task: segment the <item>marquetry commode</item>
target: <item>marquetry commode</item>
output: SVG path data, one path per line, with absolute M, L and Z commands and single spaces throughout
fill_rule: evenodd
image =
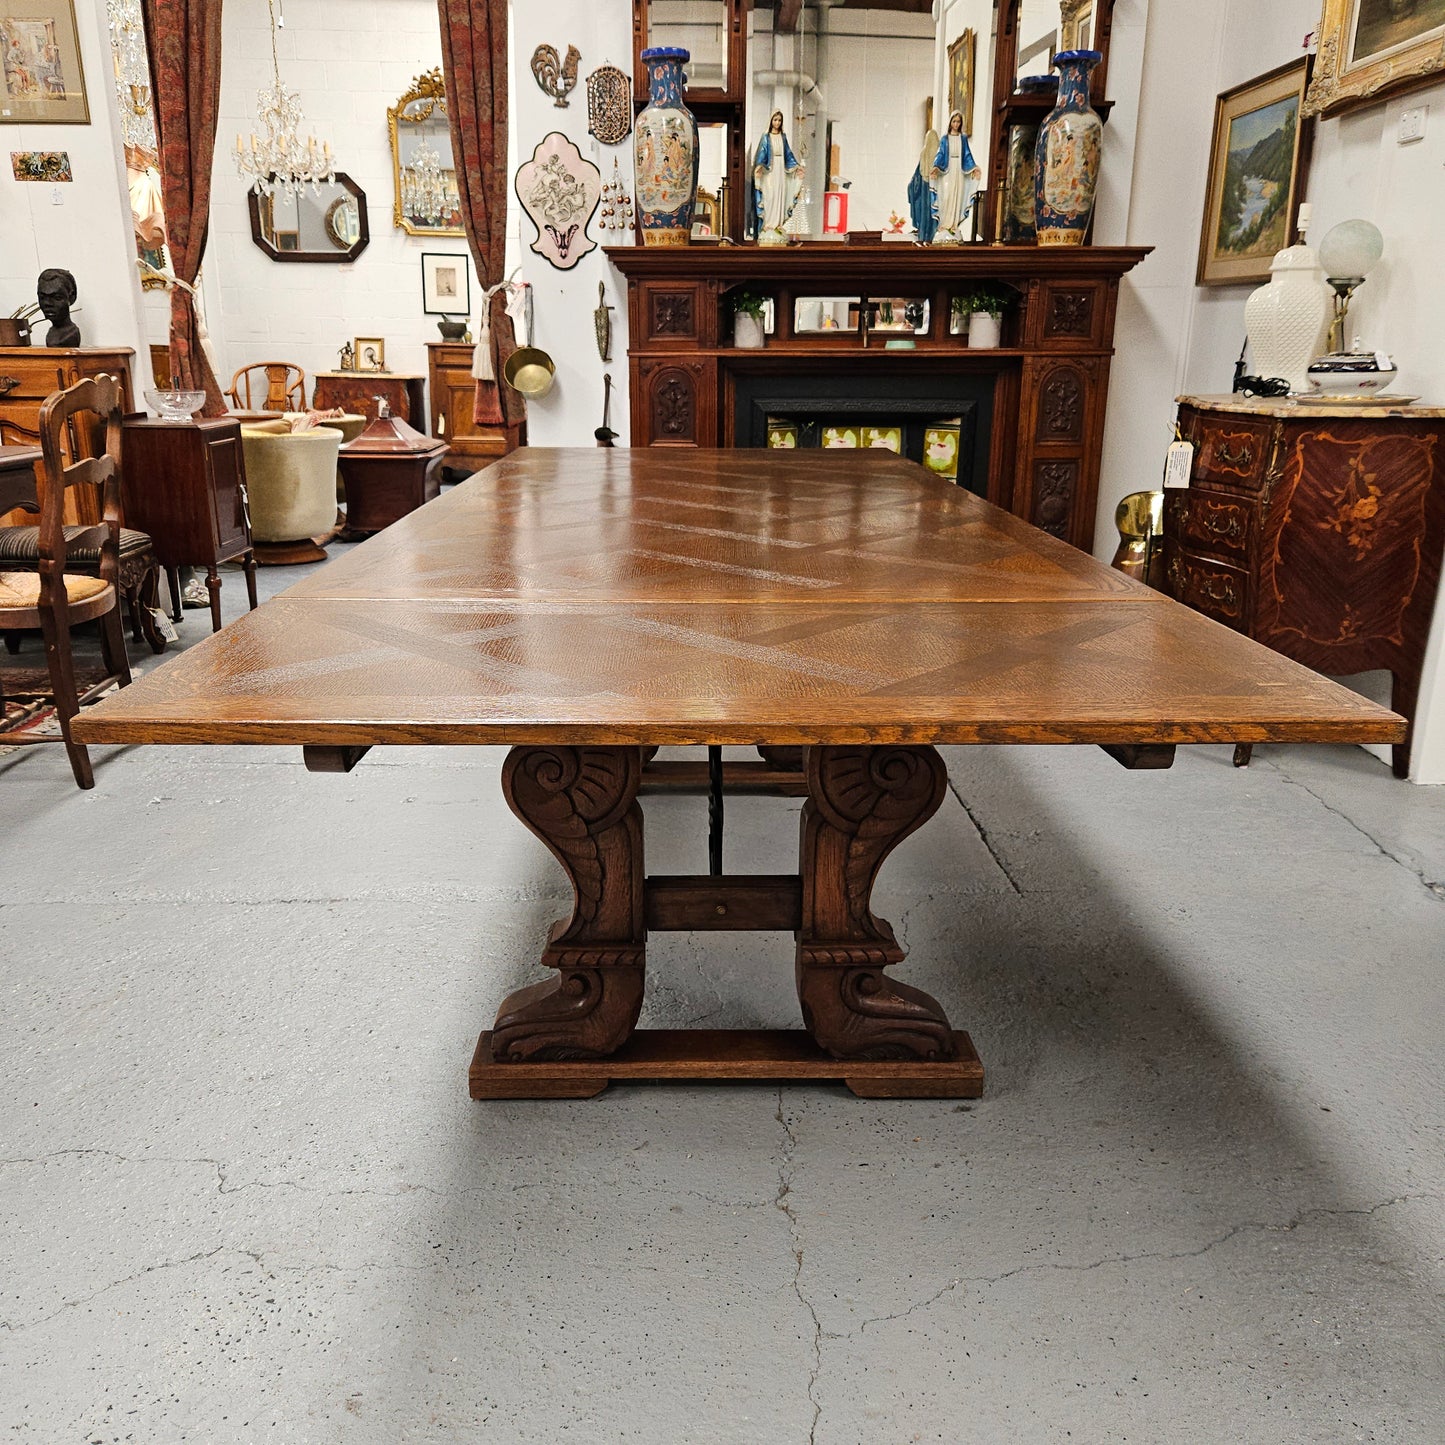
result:
M 1180 432 L 1195 448 L 1189 487 L 1166 494 L 1165 563 L 1169 589 L 1178 600 L 1307 666 L 1336 677 L 1377 669 L 1393 674 L 1392 708 L 1413 721 L 1445 542 L 1445 408 L 1410 406 L 1347 406 L 1214 396 L 1178 397 Z M 1409 736 L 1393 750 L 1394 772 L 1407 775 Z M 1248 746 L 1237 749 L 1236 762 L 1248 762 Z

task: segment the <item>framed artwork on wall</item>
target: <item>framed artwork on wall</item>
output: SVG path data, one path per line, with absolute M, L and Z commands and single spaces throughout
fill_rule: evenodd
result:
M 1423 85 L 1445 72 L 1445 0 L 1324 0 L 1313 78 L 1306 97 L 1304 114 L 1329 116 L 1353 109 Z
M 465 254 L 422 253 L 424 313 L 446 316 L 470 315 L 469 257 Z
M 0 0 L 0 124 L 88 124 L 90 119 L 79 46 L 73 0 Z
M 356 371 L 377 373 L 385 371 L 385 341 L 381 338 L 356 337 L 354 341 L 354 363 Z
M 1092 48 L 1094 25 L 1093 0 L 1061 0 L 1061 26 L 1060 41 L 1064 50 Z
M 1302 111 L 1310 72 L 1308 58 L 1279 68 L 1221 94 L 1217 99 L 1196 278 L 1198 285 L 1256 284 L 1268 280 L 1273 254 L 1290 244 L 1298 203 L 1303 199 L 1314 126 Z
M 965 134 L 972 134 L 976 54 L 976 35 L 973 29 L 966 27 L 948 49 L 949 115 L 956 111 L 963 115 Z

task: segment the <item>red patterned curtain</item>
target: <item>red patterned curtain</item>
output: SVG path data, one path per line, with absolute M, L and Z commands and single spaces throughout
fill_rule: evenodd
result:
M 503 280 L 507 194 L 508 85 L 507 70 L 508 0 L 438 0 L 448 113 L 463 220 L 483 291 Z M 526 416 L 522 397 L 498 381 L 477 380 L 476 421 L 493 424 L 520 424 Z M 512 324 L 503 309 L 505 294 L 499 291 L 490 302 L 492 372 L 499 379 L 505 361 L 515 348 Z
M 152 89 L 169 245 L 174 272 L 180 280 L 194 286 L 207 240 L 212 167 L 219 104 L 222 0 L 143 0 L 152 76 Z M 205 390 L 208 400 L 203 414 L 213 416 L 226 412 L 219 385 L 200 343 L 198 323 L 192 293 L 178 285 L 171 290 L 170 356 L 173 384 L 180 389 Z

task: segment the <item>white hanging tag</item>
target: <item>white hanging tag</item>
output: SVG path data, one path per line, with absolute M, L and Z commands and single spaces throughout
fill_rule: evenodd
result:
M 1195 448 L 1190 442 L 1180 440 L 1171 443 L 1167 450 L 1164 474 L 1164 485 L 1166 489 L 1185 488 L 1189 485 Z

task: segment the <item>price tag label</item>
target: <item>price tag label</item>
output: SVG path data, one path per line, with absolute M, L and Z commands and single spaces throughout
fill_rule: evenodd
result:
M 1189 484 L 1195 448 L 1192 443 L 1183 440 L 1173 442 L 1167 450 L 1164 474 L 1164 485 L 1166 489 L 1187 488 Z

